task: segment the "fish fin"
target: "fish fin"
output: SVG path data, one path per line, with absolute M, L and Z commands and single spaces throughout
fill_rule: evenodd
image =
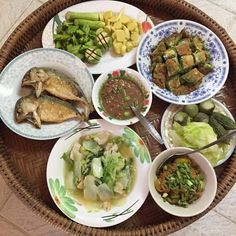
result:
M 43 88 L 43 84 L 40 80 L 40 82 L 36 82 L 35 85 L 35 93 L 37 98 L 41 95 Z
M 41 128 L 41 120 L 37 112 L 35 110 L 33 113 L 34 123 L 33 121 L 34 125 L 38 128 Z
M 86 99 L 82 97 L 82 98 L 77 97 L 79 98 L 74 101 L 76 107 L 79 111 L 82 116 L 83 118 L 84 116 L 84 120 L 88 120 L 89 114 L 94 110 L 91 104 L 88 103 Z

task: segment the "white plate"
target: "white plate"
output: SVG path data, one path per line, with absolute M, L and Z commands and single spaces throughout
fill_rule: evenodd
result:
M 91 1 L 80 3 L 76 5 L 70 7 L 57 14 L 62 22 L 65 18 L 65 14 L 69 11 L 82 12 L 98 12 L 110 10 L 116 13 L 120 12 L 123 7 L 124 9 L 124 14 L 140 22 L 147 20 L 153 26 L 151 19 L 142 11 L 136 7 L 129 4 L 117 1 L 100 1 Z M 128 67 L 135 64 L 137 48 L 134 48 L 131 52 L 127 53 L 123 56 L 116 56 L 110 52 L 106 52 L 102 57 L 99 63 L 95 65 L 91 65 L 87 64 L 89 71 L 93 74 L 99 74 L 104 73 L 107 69 L 111 69 Z M 54 48 L 55 46 L 53 39 L 53 33 L 55 33 L 57 23 L 53 17 L 46 26 L 43 32 L 42 39 L 42 44 L 44 48 Z
M 47 165 L 47 184 L 51 195 L 58 208 L 68 217 L 74 221 L 81 224 L 93 227 L 106 227 L 118 224 L 130 218 L 143 204 L 149 192 L 148 183 L 148 172 L 151 165 L 151 159 L 147 148 L 139 136 L 131 129 L 125 126 L 119 126 L 113 125 L 108 122 L 101 119 L 96 120 L 91 120 L 90 124 L 96 125 L 100 128 L 91 127 L 90 129 L 85 129 L 72 135 L 72 136 L 61 138 L 55 144 L 50 154 Z M 94 133 L 101 131 L 108 131 L 117 136 L 123 136 L 129 139 L 132 150 L 133 149 L 135 156 L 134 160 L 136 167 L 136 176 L 134 185 L 131 191 L 122 203 L 122 205 L 117 206 L 113 206 L 111 210 L 107 211 L 102 210 L 98 211 L 90 211 L 84 206 L 65 189 L 64 184 L 64 161 L 61 157 L 65 151 L 67 151 L 75 141 L 79 139 L 82 135 Z
M 28 95 L 33 89 L 21 88 L 22 79 L 26 72 L 33 67 L 47 67 L 59 70 L 60 71 L 75 79 L 80 86 L 89 102 L 91 103 L 91 99 L 92 89 L 94 82 L 93 78 L 86 66 L 80 59 L 69 53 L 58 49 L 42 49 L 36 49 L 23 53 L 14 59 L 5 67 L 0 76 L 0 116 L 2 120 L 11 130 L 20 135 L 27 138 L 39 140 L 47 140 L 57 138 L 62 136 L 76 128 L 78 125 L 78 121 L 73 120 L 64 122 L 59 124 L 43 124 L 40 130 L 36 128 L 31 124 L 27 123 L 16 123 L 14 119 L 14 111 L 16 102 L 20 97 Z
M 157 25 L 147 32 L 147 33 L 143 39 L 139 44 L 138 49 L 136 61 L 138 70 L 149 82 L 152 90 L 154 94 L 158 97 L 163 100 L 171 103 L 184 105 L 189 104 L 194 104 L 199 103 L 210 98 L 216 94 L 222 87 L 227 79 L 229 68 L 229 61 L 228 57 L 227 52 L 223 44 L 220 40 L 211 30 L 204 26 L 196 22 L 191 21 L 187 20 L 180 19 L 174 20 L 166 21 Z M 211 56 L 211 62 L 214 66 L 214 70 L 210 73 L 204 77 L 203 81 L 198 88 L 194 91 L 186 95 L 181 95 L 179 96 L 175 95 L 170 91 L 166 89 L 162 89 L 152 82 L 152 75 L 149 68 L 150 68 L 151 62 L 150 55 L 152 51 L 158 43 L 161 40 L 166 37 L 175 32 L 180 32 L 183 28 L 192 35 L 198 34 L 203 40 L 206 47 L 209 51 Z
M 162 117 L 161 124 L 161 134 L 165 145 L 167 149 L 168 148 L 174 147 L 173 141 L 169 133 L 172 128 L 173 120 L 174 115 L 179 111 L 180 111 L 184 108 L 183 107 L 182 105 L 176 105 L 172 104 L 168 106 L 164 113 Z M 228 109 L 221 103 L 215 99 L 212 98 L 212 99 L 215 104 L 215 111 L 221 112 L 229 117 L 233 120 L 234 120 L 234 118 Z M 216 165 L 213 167 L 215 167 L 225 162 L 232 154 L 235 148 L 236 144 L 236 138 L 235 136 L 231 138 L 230 142 L 230 146 L 227 154 L 224 159 L 218 161 Z

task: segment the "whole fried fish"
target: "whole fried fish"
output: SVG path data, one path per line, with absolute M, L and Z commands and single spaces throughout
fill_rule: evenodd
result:
M 91 110 L 92 110 L 92 106 L 88 103 L 83 92 L 77 83 L 72 79 L 63 73 L 58 71 L 54 69 L 46 68 L 38 68 L 36 67 L 31 69 L 27 72 L 23 78 L 21 86 L 32 86 L 35 90 L 36 97 L 39 97 L 43 91 L 47 91 L 50 94 L 54 96 L 64 100 L 75 101 L 80 105 L 77 106 L 84 109 L 85 116 L 88 116 Z
M 26 120 L 34 124 L 37 128 L 41 128 L 41 122 L 52 123 L 60 123 L 66 120 L 75 118 L 82 122 L 84 118 L 74 106 L 70 103 L 51 96 L 46 95 L 42 95 L 38 98 L 34 95 L 29 95 L 19 99 L 16 103 L 15 108 L 15 120 L 19 123 Z

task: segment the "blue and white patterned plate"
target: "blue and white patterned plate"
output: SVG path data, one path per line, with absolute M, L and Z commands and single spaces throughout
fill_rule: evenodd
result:
M 27 71 L 33 67 L 49 67 L 61 71 L 75 79 L 80 86 L 89 102 L 91 103 L 92 88 L 94 83 L 94 79 L 83 62 L 72 54 L 58 49 L 53 49 L 39 48 L 41 49 L 36 49 L 23 53 L 11 61 L 4 69 L 0 75 L 0 117 L 5 124 L 14 132 L 24 137 L 37 140 L 47 140 L 57 138 L 63 136 L 77 128 L 79 124 L 76 120 L 65 121 L 65 122 L 58 124 L 43 124 L 40 130 L 36 128 L 31 124 L 27 123 L 16 123 L 14 119 L 14 111 L 16 102 L 20 97 L 28 95 L 32 90 L 29 88 L 21 88 L 22 78 Z
M 211 30 L 204 26 L 198 23 L 192 21 L 179 19 L 180 20 L 172 20 L 161 23 L 157 25 L 149 31 L 145 36 L 140 43 L 138 48 L 136 61 L 138 70 L 150 83 L 152 91 L 156 96 L 165 101 L 176 104 L 182 104 L 182 105 L 199 103 L 210 98 L 216 94 L 221 88 L 224 84 L 227 78 L 229 69 L 229 61 L 228 56 L 226 50 L 224 46 L 220 40 Z M 166 89 L 162 89 L 152 82 L 152 75 L 149 68 L 151 63 L 150 55 L 152 51 L 159 41 L 166 37 L 175 32 L 180 32 L 183 28 L 192 35 L 198 34 L 203 40 L 206 47 L 209 51 L 211 55 L 211 62 L 214 66 L 214 70 L 212 72 L 205 76 L 203 81 L 198 89 L 186 95 L 182 95 L 178 96 Z

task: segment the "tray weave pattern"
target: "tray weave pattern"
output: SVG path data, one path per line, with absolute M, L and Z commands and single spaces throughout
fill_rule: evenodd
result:
M 19 199 L 47 222 L 60 229 L 73 235 L 161 235 L 165 235 L 176 231 L 191 223 L 205 214 L 220 202 L 228 192 L 236 181 L 236 153 L 234 152 L 230 159 L 226 163 L 221 166 L 216 168 L 218 179 L 218 190 L 214 201 L 206 211 L 196 217 L 186 218 L 180 218 L 171 216 L 160 209 L 154 202 L 149 195 L 145 203 L 135 215 L 125 222 L 114 227 L 99 229 L 84 226 L 76 223 L 65 217 L 57 208 L 52 201 L 47 189 L 45 175 L 48 156 L 56 140 L 44 141 L 35 141 L 26 139 L 17 135 L 12 132 L 0 121 L 0 172 L 9 186 Z M 214 20 L 198 9 L 182 0 L 125 0 L 124 2 L 137 6 L 151 16 L 154 22 L 157 23 L 171 19 L 187 19 L 196 21 L 206 26 L 216 33 L 225 45 L 229 56 L 230 66 L 229 77 L 225 85 L 215 97 L 225 104 L 234 116 L 236 116 L 236 84 L 235 80 L 236 74 L 236 47 L 233 41 L 222 27 L 217 24 Z M 0 71 L 14 58 L 25 51 L 35 48 L 42 47 L 41 42 L 42 32 L 47 23 L 55 14 L 68 7 L 79 2 L 78 0 L 50 0 L 35 11 L 24 20 L 14 31 L 0 50 Z M 147 118 L 152 121 L 155 127 L 159 129 L 162 115 L 168 104 L 155 97 L 152 106 Z M 139 124 L 132 126 L 139 134 L 149 148 L 152 159 L 164 149 L 154 141 L 151 136 L 147 134 Z

